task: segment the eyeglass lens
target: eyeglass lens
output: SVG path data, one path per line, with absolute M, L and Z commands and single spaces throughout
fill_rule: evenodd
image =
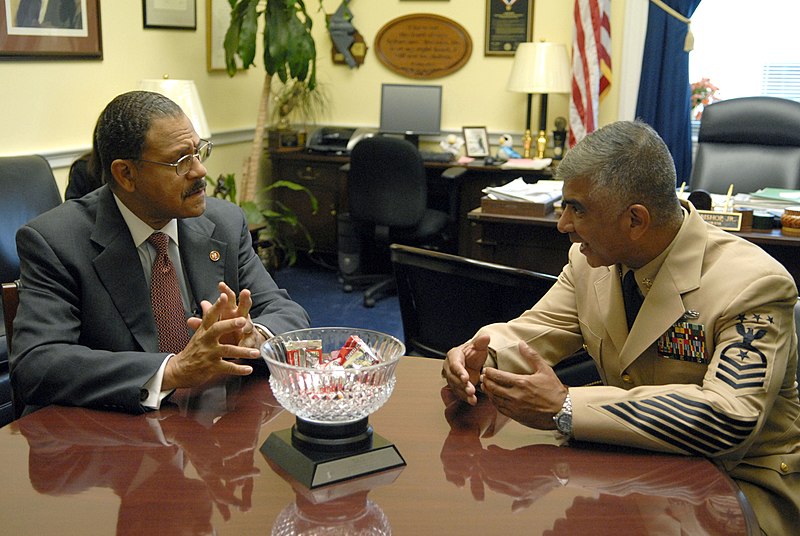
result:
M 185 175 L 191 170 L 194 158 L 197 158 L 201 163 L 205 162 L 210 155 L 212 147 L 212 143 L 210 141 L 202 140 L 201 145 L 198 147 L 197 152 L 183 157 L 177 161 L 176 171 L 178 175 Z

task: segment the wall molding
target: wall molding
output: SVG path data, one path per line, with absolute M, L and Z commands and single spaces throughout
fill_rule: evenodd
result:
M 90 150 L 91 146 L 83 146 L 81 147 L 51 151 L 44 151 L 38 153 L 48 161 L 52 169 L 56 169 L 67 168 L 79 157 Z M 255 128 L 246 128 L 216 132 L 212 132 L 211 137 L 214 145 L 221 146 L 230 145 L 248 142 L 252 142 Z

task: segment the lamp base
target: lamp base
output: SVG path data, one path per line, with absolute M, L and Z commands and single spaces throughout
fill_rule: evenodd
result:
M 262 454 L 274 462 L 299 482 L 310 489 L 405 465 L 405 461 L 392 443 L 374 432 L 365 419 L 355 423 L 348 432 L 349 436 L 336 439 L 314 436 L 317 427 L 323 427 L 327 425 L 317 425 L 298 419 L 295 427 L 271 433 L 261 448 Z
M 536 152 L 535 159 L 544 159 L 545 150 L 547 145 L 547 136 L 545 130 L 540 130 L 536 139 Z

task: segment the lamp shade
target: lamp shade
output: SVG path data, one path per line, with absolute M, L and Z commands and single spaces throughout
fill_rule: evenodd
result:
M 139 88 L 143 90 L 156 92 L 162 94 L 180 106 L 184 113 L 190 120 L 197 134 L 204 139 L 210 139 L 211 133 L 204 112 L 197 88 L 193 80 L 165 79 L 145 79 L 140 81 Z
M 571 69 L 566 46 L 562 44 L 543 42 L 528 42 L 519 44 L 515 53 L 511 74 L 506 88 L 510 91 L 532 94 L 567 93 L 571 92 Z

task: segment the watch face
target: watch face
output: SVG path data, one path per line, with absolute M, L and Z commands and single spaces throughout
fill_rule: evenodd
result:
M 572 415 L 567 413 L 559 415 L 557 422 L 557 428 L 563 433 L 571 433 L 572 425 Z

